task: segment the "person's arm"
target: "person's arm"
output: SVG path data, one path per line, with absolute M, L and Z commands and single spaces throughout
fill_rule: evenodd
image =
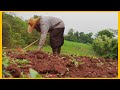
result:
M 47 32 L 43 32 L 41 35 L 40 41 L 39 42 L 38 51 L 41 50 L 41 49 L 44 44 L 46 40 Z
M 47 35 L 48 31 L 49 30 L 48 25 L 44 24 L 42 25 L 41 26 L 41 37 L 39 42 L 38 51 L 41 50 L 41 49 L 43 46 L 46 40 Z

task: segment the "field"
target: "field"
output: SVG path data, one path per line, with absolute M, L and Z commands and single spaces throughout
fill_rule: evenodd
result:
M 91 44 L 86 44 L 74 42 L 66 41 L 65 39 L 64 43 L 63 47 L 62 45 L 61 53 L 67 55 L 71 55 L 82 56 L 95 57 L 99 57 L 94 51 Z M 46 45 L 43 47 L 43 51 L 52 53 L 51 47 L 48 45 Z M 33 50 L 37 49 L 38 46 L 33 46 L 27 49 L 28 50 Z
M 5 78 L 117 78 L 118 76 L 118 38 L 113 36 L 118 36 L 118 31 L 117 29 L 115 30 L 110 27 L 107 27 L 111 29 L 102 28 L 101 27 L 102 26 L 104 25 L 96 25 L 98 26 L 102 29 L 97 31 L 98 27 L 94 30 L 99 32 L 95 33 L 93 29 L 89 30 L 88 33 L 84 33 L 86 32 L 84 31 L 88 29 L 82 29 L 78 27 L 77 26 L 75 31 L 74 29 L 73 25 L 69 26 L 69 29 L 65 28 L 65 29 L 68 33 L 67 32 L 64 36 L 64 44 L 61 49 L 61 54 L 59 55 L 53 55 L 52 52 L 51 48 L 49 45 L 49 41 L 50 37 L 51 36 L 47 35 L 46 42 L 41 51 L 37 51 L 38 46 L 38 42 L 36 40 L 39 40 L 41 34 L 35 30 L 30 34 L 29 35 L 27 31 L 28 29 L 28 20 L 24 18 L 24 13 L 21 18 L 14 13 L 16 12 L 7 12 L 9 13 L 4 12 L 3 14 L 2 12 L 2 49 L 2 77 Z M 30 45 L 35 42 L 36 41 L 36 43 L 28 48 L 25 49 L 25 47 Z M 33 15 L 33 19 L 39 16 Z M 76 22 L 76 24 L 74 22 L 75 26 L 79 25 Z M 96 24 L 92 25 L 95 29 Z M 87 23 L 92 21 L 88 19 Z M 109 23 L 109 22 L 105 24 L 106 25 L 110 24 Z M 94 33 L 95 34 L 95 38 L 93 38 Z M 95 21 L 95 22 L 99 19 L 96 19 Z M 76 21 L 80 21 L 82 20 L 78 20 Z M 103 22 L 100 24 L 103 24 L 104 20 Z M 87 24 L 85 27 L 88 26 Z
M 31 47 L 31 49 L 26 51 L 27 52 L 22 52 L 18 50 L 7 50 L 3 56 L 3 78 L 117 78 L 118 74 L 118 64 L 117 60 L 107 59 L 97 57 L 92 49 L 91 45 L 87 45 L 79 43 L 69 42 L 70 41 L 65 41 L 65 43 L 63 47 L 62 48 L 62 54 L 57 56 L 53 55 L 52 54 L 50 50 L 51 50 L 49 46 L 46 46 L 43 48 L 44 52 L 42 51 L 39 52 L 34 50 L 38 48 L 35 46 Z

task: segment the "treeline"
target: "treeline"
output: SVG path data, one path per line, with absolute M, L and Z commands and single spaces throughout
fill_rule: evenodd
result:
M 66 34 L 65 36 L 65 40 L 77 42 L 84 43 L 88 43 L 92 44 L 93 40 L 92 35 L 94 34 L 91 32 L 87 34 L 86 34 L 83 32 L 78 32 L 77 30 L 75 33 L 73 29 L 70 29 L 67 36 Z

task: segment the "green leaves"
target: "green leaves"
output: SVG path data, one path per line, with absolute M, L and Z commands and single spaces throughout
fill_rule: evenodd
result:
M 3 47 L 11 48 L 15 48 L 22 47 L 20 48 L 24 47 L 29 44 L 35 40 L 39 37 L 40 37 L 38 31 L 37 33 L 34 29 L 34 32 L 30 35 L 29 36 L 27 30 L 28 26 L 27 22 L 26 22 L 20 17 L 10 15 L 12 14 L 3 13 L 3 18 L 2 23 L 3 23 L 2 27 L 3 33 L 2 31 L 3 40 L 2 38 Z
M 9 65 L 9 59 L 6 55 L 6 53 L 3 53 L 2 58 L 2 63 L 5 68 Z
M 77 42 L 86 43 L 92 43 L 93 39 L 92 37 L 93 33 L 91 32 L 87 34 L 86 34 L 83 32 L 78 32 L 77 30 L 75 33 L 73 29 L 70 29 L 67 36 L 66 34 L 65 36 L 65 40 Z
M 98 36 L 93 42 L 93 48 L 95 51 L 96 52 L 100 55 L 105 58 L 119 58 L 117 57 L 118 55 L 118 43 L 117 39 L 108 37 L 109 36 L 103 35 L 102 36 Z
M 85 63 L 81 61 L 78 61 L 75 59 L 73 57 L 71 62 L 76 66 L 74 67 L 78 67 L 79 65 L 83 65 Z
M 24 65 L 29 64 L 29 61 L 25 59 L 20 60 L 22 59 L 16 59 L 15 61 L 20 64 Z
M 97 37 L 99 36 L 106 35 L 106 36 L 111 38 L 114 37 L 114 33 L 113 33 L 110 31 L 106 29 L 103 30 L 98 32 Z
M 33 78 L 42 78 L 42 77 L 38 72 L 31 68 L 29 69 L 30 77 Z

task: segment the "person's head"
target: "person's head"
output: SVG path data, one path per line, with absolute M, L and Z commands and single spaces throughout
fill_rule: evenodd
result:
M 36 17 L 38 18 L 30 18 L 28 21 L 28 33 L 32 33 L 32 32 L 34 29 L 37 23 L 40 19 L 40 17 Z

